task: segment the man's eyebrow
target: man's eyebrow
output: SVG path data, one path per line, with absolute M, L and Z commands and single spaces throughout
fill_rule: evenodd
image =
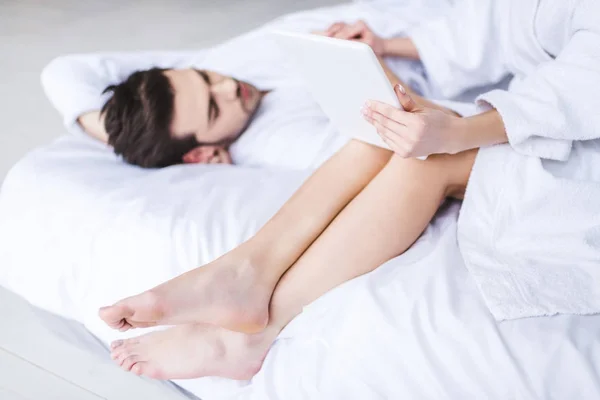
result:
M 210 80 L 207 73 L 205 71 L 201 70 L 195 70 L 203 79 L 209 86 L 210 84 Z
M 209 90 L 209 99 L 208 116 L 208 120 L 211 121 L 219 116 L 220 112 L 219 108 L 214 98 L 213 94 Z M 195 70 L 199 74 L 210 88 L 211 83 L 208 75 L 205 71 L 199 70 Z

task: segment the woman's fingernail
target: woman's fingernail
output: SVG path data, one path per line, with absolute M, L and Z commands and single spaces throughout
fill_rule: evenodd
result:
M 369 100 L 365 102 L 364 107 L 366 108 L 370 108 L 372 104 L 371 101 L 370 102 Z
M 403 94 L 406 94 L 406 90 L 405 89 L 402 85 L 398 84 L 396 86 L 399 91 Z

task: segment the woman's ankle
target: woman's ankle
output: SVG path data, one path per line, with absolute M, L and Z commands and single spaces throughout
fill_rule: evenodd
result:
M 281 276 L 289 266 L 282 266 L 280 261 L 277 259 L 272 250 L 273 246 L 269 246 L 265 243 L 252 239 L 250 239 L 239 246 L 224 256 L 229 258 L 239 271 L 245 275 L 254 277 L 257 282 L 261 282 L 266 286 L 271 286 L 273 290 Z

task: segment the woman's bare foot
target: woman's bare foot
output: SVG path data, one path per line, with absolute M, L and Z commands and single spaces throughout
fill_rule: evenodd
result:
M 268 351 L 277 334 L 276 330 L 268 329 L 256 334 L 245 334 L 206 324 L 192 324 L 178 326 L 159 332 L 155 332 L 131 339 L 113 342 L 111 356 L 124 370 L 156 379 L 188 379 L 209 376 L 217 376 L 240 380 L 247 380 L 253 377 L 260 369 Z
M 123 331 L 130 329 L 160 325 L 177 325 L 197 323 L 210 323 L 230 330 L 248 333 L 260 332 L 267 325 L 269 317 L 268 311 L 270 299 L 276 282 L 269 282 L 261 277 L 251 262 L 231 255 L 226 255 L 221 258 L 205 266 L 194 269 L 141 294 L 122 300 L 111 306 L 100 309 L 99 315 L 110 327 Z

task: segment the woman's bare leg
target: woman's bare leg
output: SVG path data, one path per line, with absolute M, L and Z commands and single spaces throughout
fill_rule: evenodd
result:
M 355 277 L 368 273 L 392 258 L 405 252 L 421 235 L 446 197 L 462 197 L 477 151 L 473 150 L 455 155 L 435 155 L 425 161 L 393 157 L 385 168 L 338 216 L 294 265 L 282 278 L 273 295 L 271 307 L 271 325 L 280 330 L 307 305 L 331 289 Z
M 268 322 L 268 307 L 273 290 L 284 272 L 291 266 L 338 214 L 383 168 L 391 157 L 391 152 L 353 140 L 317 170 L 254 237 L 231 252 L 206 266 L 192 270 L 148 291 L 121 301 L 112 306 L 100 309 L 100 316 L 109 326 L 123 331 L 131 328 L 199 322 L 207 322 L 234 330 L 253 332 L 262 330 Z
M 257 372 L 270 346 L 282 328 L 307 305 L 329 290 L 353 278 L 371 271 L 386 261 L 404 252 L 421 234 L 446 196 L 460 197 L 464 191 L 477 151 L 470 151 L 461 154 L 433 156 L 425 161 L 393 157 L 388 164 L 377 176 L 335 219 L 310 247 L 282 277 L 272 297 L 269 323 L 265 330 L 256 334 L 232 332 L 222 328 L 200 324 L 183 325 L 167 331 L 113 344 L 113 357 L 127 370 L 157 378 L 189 378 L 212 375 L 243 379 L 249 378 Z

